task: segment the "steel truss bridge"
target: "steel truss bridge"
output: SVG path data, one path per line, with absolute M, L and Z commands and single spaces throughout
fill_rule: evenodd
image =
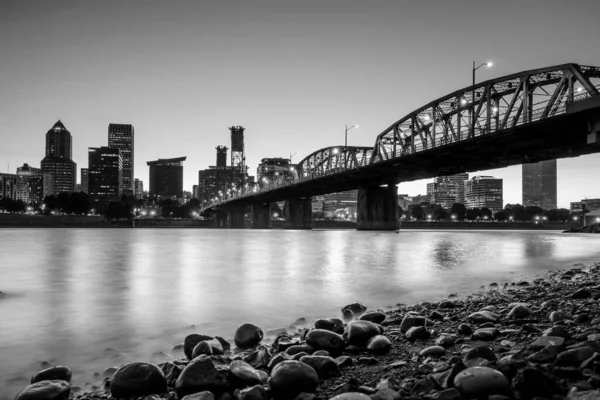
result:
M 572 63 L 522 72 L 490 80 L 459 90 L 433 101 L 398 120 L 378 135 L 373 147 L 332 146 L 318 150 L 301 160 L 291 175 L 254 188 L 238 188 L 204 206 L 204 211 L 235 204 L 247 205 L 299 198 L 372 186 L 377 186 L 472 171 L 491 169 L 558 158 L 571 157 L 600 152 L 600 67 L 585 66 Z

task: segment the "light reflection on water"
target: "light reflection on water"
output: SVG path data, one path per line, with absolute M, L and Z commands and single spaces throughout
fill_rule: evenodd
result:
M 42 360 L 69 365 L 74 371 L 74 383 L 82 385 L 111 364 L 103 355 L 103 350 L 112 347 L 138 359 L 148 359 L 152 352 L 169 350 L 191 332 L 218 334 L 231 339 L 238 324 L 248 321 L 267 329 L 288 325 L 299 317 L 314 318 L 336 316 L 341 306 L 351 301 L 361 301 L 372 308 L 441 298 L 452 292 L 468 292 L 493 281 L 500 282 L 532 275 L 553 268 L 568 267 L 574 263 L 600 261 L 600 237 L 533 231 L 402 231 L 399 235 L 389 232 L 334 231 L 125 229 L 112 230 L 60 229 L 1 229 L 0 234 L 0 290 L 8 294 L 0 303 L 0 388 L 9 379 L 21 377 L 28 379 Z

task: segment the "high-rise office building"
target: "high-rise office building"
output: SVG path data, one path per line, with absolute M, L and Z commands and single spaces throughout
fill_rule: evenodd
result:
M 557 206 L 557 160 L 549 160 L 536 163 L 526 164 L 522 164 L 522 202 L 524 206 L 536 206 L 545 209 L 555 209 Z
M 136 178 L 134 181 L 134 185 L 135 197 L 139 199 L 142 199 L 144 196 L 143 181 L 140 180 Z
M 357 190 L 350 190 L 352 191 L 339 192 L 327 194 L 324 195 L 323 210 L 329 217 L 337 212 L 345 213 L 350 217 L 354 217 L 354 215 L 357 211 Z
M 439 176 L 434 178 L 433 182 L 427 184 L 427 195 L 429 195 L 431 203 L 440 205 L 445 208 L 451 208 L 454 203 L 458 203 L 465 204 L 465 182 L 469 177 L 467 173 L 462 173 L 460 174 L 445 176 Z
M 111 148 L 107 146 L 88 149 L 88 193 L 93 199 L 106 201 L 113 200 L 119 200 L 122 194 L 122 179 L 123 163 L 122 156 L 118 148 Z
M 46 134 L 46 146 L 45 157 L 41 163 L 41 169 L 43 173 L 50 174 L 52 178 L 53 193 L 70 192 L 74 190 L 76 182 L 76 174 L 77 168 L 76 164 L 72 159 L 72 138 L 71 134 L 66 128 L 63 123 L 59 120 L 54 125 Z
M 130 124 L 118 124 L 110 123 L 108 129 L 108 146 L 112 148 L 118 148 L 121 152 L 123 162 L 122 185 L 122 192 L 126 195 L 134 195 L 135 188 L 134 185 L 134 127 Z
M 465 182 L 465 206 L 470 209 L 475 208 L 481 208 L 485 207 L 489 209 L 493 212 L 499 211 L 503 209 L 503 183 L 502 179 L 496 178 L 489 176 L 474 176 L 472 179 Z
M 147 164 L 150 168 L 149 175 L 149 195 L 154 197 L 165 198 L 179 198 L 183 197 L 183 167 L 182 162 L 186 160 L 186 157 L 168 159 L 159 159 L 155 161 L 148 161 Z
M 233 179 L 240 184 L 245 184 L 245 179 L 247 175 L 247 169 L 245 165 L 244 133 L 245 128 L 241 126 L 230 126 L 231 138 L 231 165 L 234 175 Z
M 16 174 L 0 173 L 0 199 L 6 198 L 10 199 L 15 200 L 17 199 L 18 177 Z
M 81 168 L 81 172 L 80 170 L 81 176 L 80 180 L 81 184 L 81 191 L 87 194 L 89 193 L 89 169 L 87 168 Z
M 42 204 L 44 198 L 52 193 L 52 179 L 51 175 L 42 173 L 41 169 L 32 167 L 26 163 L 21 167 L 17 167 L 17 193 L 16 200 L 21 200 L 27 204 Z
M 274 181 L 280 178 L 288 178 L 292 177 L 290 160 L 287 158 L 263 158 L 257 169 L 257 178 L 259 185 L 264 185 L 265 183 Z

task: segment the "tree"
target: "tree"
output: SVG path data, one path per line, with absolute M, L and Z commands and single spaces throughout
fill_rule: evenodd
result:
M 123 219 L 132 219 L 133 217 L 130 206 L 125 202 L 110 202 L 107 209 L 105 216 L 106 220 L 118 219 L 116 220 Z
M 448 215 L 447 211 L 440 205 L 436 205 L 433 211 L 432 218 L 435 220 L 441 220 L 445 219 Z
M 455 217 L 459 220 L 464 220 L 467 212 L 465 205 L 461 203 L 454 203 L 451 208 L 450 213 L 457 216 Z
M 494 213 L 494 218 L 499 221 L 504 221 L 508 219 L 508 211 L 504 209 Z
M 408 209 L 408 213 L 411 217 L 416 219 L 418 220 L 422 219 L 424 215 L 424 211 L 422 207 L 420 205 L 416 205 L 412 204 L 414 205 L 409 205 Z

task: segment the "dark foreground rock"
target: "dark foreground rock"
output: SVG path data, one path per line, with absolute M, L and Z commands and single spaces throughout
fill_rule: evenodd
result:
M 195 334 L 187 335 L 181 348 L 187 357 L 162 363 L 159 370 L 165 379 L 168 393 L 144 395 L 146 400 L 251 400 L 329 400 L 392 400 L 399 399 L 419 400 L 579 400 L 600 399 L 600 264 L 548 272 L 543 278 L 494 283 L 489 289 L 462 298 L 454 295 L 446 299 L 397 308 L 385 313 L 371 310 L 357 302 L 342 308 L 342 319 L 320 319 L 311 327 L 305 320 L 288 328 L 269 331 L 268 339 L 263 340 L 262 330 L 251 324 L 242 325 L 235 334 L 236 349 L 232 351 L 224 340 Z M 106 370 L 104 382 L 86 386 L 77 400 L 114 399 L 105 388 L 120 381 L 119 372 Z M 54 380 L 36 383 L 58 390 L 56 397 L 17 397 L 21 400 L 61 398 L 70 387 L 67 382 Z M 31 385 L 19 396 L 32 396 Z M 58 376 L 43 371 L 49 378 Z

